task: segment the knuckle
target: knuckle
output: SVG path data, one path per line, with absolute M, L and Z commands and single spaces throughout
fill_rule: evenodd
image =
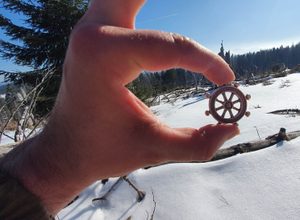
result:
M 190 39 L 189 38 L 179 34 L 175 33 L 170 33 L 171 36 L 174 42 L 175 43 L 180 44 L 189 43 Z
M 86 53 L 86 54 L 90 54 L 94 51 L 98 50 L 100 45 L 103 49 L 104 47 L 102 46 L 107 44 L 105 42 L 108 38 L 108 34 L 103 30 L 105 29 L 98 26 L 99 25 L 89 24 L 85 24 L 83 25 L 79 25 L 75 27 L 71 34 L 70 39 L 69 47 L 76 53 L 77 52 L 81 54 Z

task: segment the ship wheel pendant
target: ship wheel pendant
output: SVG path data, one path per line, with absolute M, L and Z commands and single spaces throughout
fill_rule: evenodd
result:
M 206 115 L 211 115 L 220 123 L 235 123 L 240 120 L 244 116 L 248 117 L 251 113 L 247 111 L 247 101 L 251 98 L 250 94 L 245 96 L 238 88 L 238 83 L 233 85 L 228 85 L 222 86 L 218 88 L 211 94 L 207 95 L 209 99 L 209 111 L 206 111 Z

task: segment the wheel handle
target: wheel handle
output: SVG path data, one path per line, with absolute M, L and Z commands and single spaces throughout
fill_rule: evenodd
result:
M 206 111 L 206 115 L 211 115 L 220 123 L 235 123 L 241 119 L 244 115 L 249 116 L 251 112 L 247 112 L 247 100 L 249 100 L 251 96 L 249 95 L 245 95 L 239 90 L 236 85 L 228 85 L 222 86 L 216 89 L 213 93 L 209 95 L 209 111 Z

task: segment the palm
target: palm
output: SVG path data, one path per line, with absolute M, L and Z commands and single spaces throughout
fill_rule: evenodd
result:
M 221 83 L 232 80 L 233 76 L 228 67 L 224 62 L 217 58 L 211 66 L 211 56 L 216 57 L 199 45 L 178 35 L 153 31 L 138 31 L 121 27 L 103 26 L 82 22 L 72 34 L 65 64 L 65 73 L 59 98 L 63 104 L 64 112 L 74 112 L 70 116 L 65 116 L 75 129 L 71 132 L 75 135 L 77 144 L 84 143 L 91 146 L 91 154 L 88 159 L 87 163 L 94 167 L 99 161 L 115 164 L 117 169 L 113 171 L 114 175 L 119 175 L 139 167 L 160 162 L 171 160 L 186 161 L 208 159 L 216 149 L 226 138 L 208 139 L 202 135 L 202 130 L 215 135 L 223 136 L 222 132 L 228 130 L 228 126 L 206 127 L 199 130 L 193 129 L 173 129 L 161 124 L 146 106 L 124 87 L 144 69 L 151 70 L 157 70 L 180 66 L 197 72 L 205 71 L 207 77 L 216 82 Z M 216 70 L 221 70 L 226 73 L 222 76 L 215 75 Z M 85 128 L 83 132 L 79 127 Z M 206 147 L 201 147 L 204 143 Z M 111 157 L 106 156 L 111 153 Z M 110 166 L 110 176 L 112 171 Z
M 72 33 L 64 65 L 64 74 L 56 104 L 49 122 L 41 134 L 26 143 L 27 147 L 19 147 L 15 153 L 19 150 L 25 150 L 22 154 L 25 159 L 21 163 L 19 174 L 24 177 L 24 183 L 35 194 L 39 196 L 47 207 L 54 213 L 65 205 L 71 198 L 97 179 L 126 174 L 135 169 L 154 164 L 158 164 L 170 161 L 183 161 L 206 160 L 210 158 L 218 147 L 238 133 L 238 128 L 234 125 L 209 125 L 199 129 L 190 128 L 174 129 L 162 124 L 151 112 L 148 108 L 126 89 L 125 85 L 137 77 L 142 70 L 160 70 L 175 67 L 181 67 L 196 72 L 202 72 L 210 80 L 218 84 L 227 83 L 234 79 L 234 75 L 227 64 L 219 57 L 195 42 L 178 35 L 153 31 L 141 31 L 133 30 L 135 15 L 145 0 L 93 0 L 91 6 Z M 30 160 L 35 154 L 37 161 Z

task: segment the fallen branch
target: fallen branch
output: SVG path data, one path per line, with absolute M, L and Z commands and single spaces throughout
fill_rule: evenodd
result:
M 153 188 L 152 191 L 152 200 L 154 205 L 152 213 L 150 220 L 154 220 L 154 215 L 156 210 L 157 202 L 156 203 L 155 199 L 153 191 Z
M 127 177 L 128 176 L 124 176 L 122 177 L 124 181 L 128 183 L 130 187 L 132 187 L 137 194 L 137 201 L 140 202 L 145 198 L 145 193 L 137 188 Z
M 280 142 L 277 137 L 279 136 L 276 134 L 271 136 L 270 135 L 267 139 L 257 141 L 244 143 L 235 145 L 228 148 L 218 150 L 214 157 L 213 157 L 211 161 L 213 161 L 222 159 L 226 158 L 239 154 L 255 151 L 263 149 L 274 145 Z M 294 139 L 300 136 L 300 131 L 295 131 L 286 134 L 289 139 L 290 140 Z
M 121 177 L 119 177 L 117 181 L 113 184 L 105 194 L 100 197 L 94 198 L 92 201 L 93 203 L 97 201 L 106 201 L 109 196 L 113 191 L 121 182 L 124 179 Z
M 278 114 L 283 115 L 296 114 L 300 115 L 300 109 L 284 109 L 282 110 L 278 110 L 267 113 L 270 114 Z
M 256 141 L 238 144 L 224 149 L 219 149 L 211 160 L 206 162 L 208 162 L 223 159 L 239 154 L 255 151 L 263 149 L 274 145 L 278 143 L 277 136 L 279 134 L 275 134 L 270 136 L 263 140 Z M 19 143 L 11 143 L 13 144 L 4 145 L 0 146 L 0 157 L 6 153 Z M 287 133 L 286 134 L 289 140 L 296 139 L 294 138 L 300 137 L 300 131 L 295 131 Z M 146 167 L 149 168 L 155 167 L 157 166 L 153 166 L 151 167 Z M 177 163 L 175 162 L 169 162 L 172 163 Z M 197 162 L 199 161 L 194 161 Z M 165 164 L 160 164 L 163 165 Z
M 272 135 L 263 140 L 261 140 L 250 142 L 238 144 L 224 149 L 219 149 L 211 160 L 202 162 L 203 163 L 219 160 L 223 159 L 228 158 L 235 155 L 259 150 L 269 147 L 270 147 L 280 142 L 279 140 L 278 142 L 278 135 L 279 133 Z M 287 133 L 286 134 L 288 140 L 291 140 L 300 137 L 300 131 L 295 131 Z M 163 165 L 175 163 L 180 163 L 178 162 L 169 162 L 167 163 L 149 167 L 144 168 L 147 169 Z M 193 161 L 193 163 L 198 163 L 201 161 Z

